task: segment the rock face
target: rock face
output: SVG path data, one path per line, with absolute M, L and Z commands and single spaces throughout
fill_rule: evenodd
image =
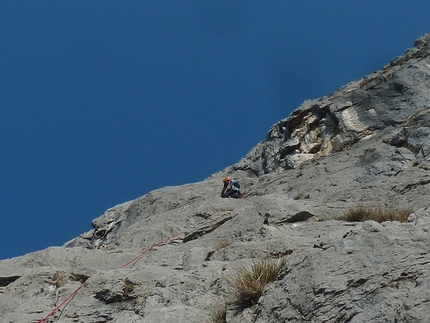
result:
M 274 125 L 265 139 L 236 164 L 198 183 L 159 189 L 137 199 L 111 208 L 93 222 L 93 229 L 60 247 L 51 248 L 0 262 L 0 322 L 116 322 L 121 323 L 176 322 L 428 322 L 430 295 L 430 185 L 430 33 L 415 41 L 414 46 L 381 70 L 354 82 L 323 98 L 305 102 L 287 118 Z M 231 281 L 243 266 L 249 266 L 253 259 L 270 259 L 286 256 L 285 266 L 275 281 L 266 286 L 260 298 L 248 307 L 240 307 L 234 302 Z M 340 219 L 348 209 L 358 205 L 410 209 L 409 222 L 347 222 Z M 246 198 L 238 200 L 220 198 L 221 180 L 227 174 L 241 181 Z M 220 303 L 225 314 L 215 320 L 214 311 Z
M 427 34 L 416 41 L 414 47 L 395 59 L 381 70 L 359 80 L 348 84 L 332 94 L 317 100 L 305 102 L 287 118 L 274 125 L 270 130 L 265 140 L 258 145 L 236 166 L 240 169 L 246 169 L 258 175 L 295 168 L 307 160 L 334 152 L 341 152 L 362 140 L 382 135 L 388 132 L 391 136 L 384 141 L 397 147 L 407 147 L 415 153 L 421 153 L 420 157 L 427 157 L 427 150 L 422 145 L 429 133 L 425 131 L 430 97 L 428 93 L 430 85 L 428 59 L 430 52 L 428 44 L 430 36 Z M 394 127 L 399 133 L 394 133 Z

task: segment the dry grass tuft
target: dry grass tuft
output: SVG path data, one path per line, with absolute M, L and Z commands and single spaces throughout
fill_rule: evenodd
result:
M 211 315 L 207 322 L 208 323 L 225 323 L 227 322 L 226 318 L 227 308 L 225 303 L 218 302 L 210 309 L 211 311 Z
M 58 271 L 56 271 L 53 276 L 52 279 L 52 284 L 57 288 L 63 287 L 68 282 L 68 278 L 66 273 Z
M 231 245 L 231 243 L 226 241 L 222 241 L 218 242 L 215 246 L 215 251 L 218 251 L 223 249 Z
M 409 215 L 413 212 L 408 208 L 400 209 L 396 209 L 384 206 L 357 206 L 349 209 L 340 219 L 351 222 L 363 222 L 367 220 L 372 220 L 381 223 L 381 222 L 390 221 L 407 222 Z
M 265 259 L 253 260 L 250 266 L 244 265 L 238 268 L 234 276 L 228 281 L 233 291 L 235 304 L 244 307 L 250 306 L 256 303 L 260 297 L 266 285 L 276 280 L 286 262 L 286 257 L 276 259 Z

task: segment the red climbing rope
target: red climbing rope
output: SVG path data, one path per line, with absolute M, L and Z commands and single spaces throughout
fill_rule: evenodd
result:
M 36 322 L 37 323 L 41 323 L 46 321 L 49 317 L 53 315 L 66 303 L 75 296 L 78 291 L 83 287 L 83 284 L 82 284 L 73 292 L 59 305 L 50 313 L 42 319 Z
M 183 232 L 180 233 L 175 235 L 160 242 L 156 243 L 149 248 L 144 251 L 139 255 L 122 266 L 119 268 L 124 268 L 131 264 L 132 263 L 137 261 L 138 260 L 153 249 L 154 248 L 159 245 L 161 245 L 169 241 L 174 239 L 183 234 L 185 233 Z
M 258 202 L 252 200 L 247 197 L 244 197 L 240 199 L 247 201 L 248 202 L 250 202 L 254 204 L 258 204 Z
M 146 254 L 152 250 L 157 246 L 162 245 L 176 238 L 185 233 L 186 232 L 182 232 L 175 235 L 157 243 L 156 243 L 136 257 L 119 268 L 121 268 L 121 269 L 126 267 L 132 263 L 136 262 Z M 83 284 L 82 284 L 74 291 L 59 305 L 46 316 L 42 319 L 38 321 L 35 322 L 37 323 L 41 323 L 45 322 L 48 318 L 52 316 L 65 304 L 72 299 L 83 286 Z

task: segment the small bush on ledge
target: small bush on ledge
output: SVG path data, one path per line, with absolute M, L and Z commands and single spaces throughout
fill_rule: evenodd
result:
M 225 303 L 217 302 L 211 309 L 211 315 L 207 323 L 226 323 L 226 314 L 227 310 L 226 305 Z
M 256 303 L 259 299 L 266 285 L 276 280 L 286 262 L 286 257 L 276 259 L 259 259 L 253 260 L 250 266 L 242 265 L 244 266 L 239 267 L 233 277 L 228 281 L 233 291 L 234 303 L 237 305 L 244 307 L 250 306 Z
M 369 220 L 375 221 L 379 223 L 389 221 L 407 222 L 409 216 L 412 212 L 409 208 L 400 209 L 396 209 L 384 206 L 357 206 L 349 209 L 340 219 L 351 222 L 363 222 Z

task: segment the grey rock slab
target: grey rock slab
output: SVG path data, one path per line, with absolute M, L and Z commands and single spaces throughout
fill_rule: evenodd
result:
M 328 241 L 329 248 L 317 248 L 312 252 L 292 254 L 286 266 L 288 270 L 281 280 L 274 283 L 261 299 L 260 314 L 255 322 L 277 322 L 281 321 L 304 322 L 331 322 L 338 321 L 363 322 L 424 321 L 428 319 L 428 309 L 423 305 L 428 302 L 430 295 L 428 288 L 430 276 L 430 259 L 428 254 L 429 242 L 428 235 L 414 225 L 394 223 L 386 223 L 377 226 L 370 221 L 363 223 L 362 228 L 355 228 L 343 237 Z

